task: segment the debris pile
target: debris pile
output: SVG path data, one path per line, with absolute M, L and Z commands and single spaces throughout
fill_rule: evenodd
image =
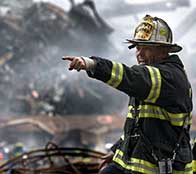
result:
M 99 169 L 98 168 L 101 156 L 105 155 L 102 153 L 86 149 L 76 148 L 69 148 L 59 147 L 56 145 L 52 143 L 48 143 L 45 148 L 46 149 L 38 149 L 24 153 L 16 157 L 11 159 L 5 163 L 0 166 L 0 173 L 5 173 L 5 172 L 21 174 L 27 174 L 31 173 L 38 174 L 58 173 L 71 174 L 94 174 L 98 173 Z
M 92 1 L 87 0 L 82 3 L 78 4 L 73 3 L 71 9 L 67 12 L 60 7 L 47 2 L 32 3 L 32 5 L 28 5 L 20 14 L 10 11 L 0 17 L 0 25 L 1 29 L 0 34 L 1 38 L 0 51 L 0 93 L 1 97 L 0 102 L 0 108 L 1 114 L 18 115 L 33 114 L 65 115 L 66 114 L 85 113 L 87 114 L 101 111 L 107 101 L 104 104 L 102 99 L 105 94 L 99 93 L 101 87 L 93 82 L 82 83 L 88 78 L 83 78 L 83 75 L 76 75 L 70 79 L 67 76 L 65 69 L 65 64 L 61 61 L 61 57 L 66 54 L 67 55 L 73 54 L 78 55 L 92 55 L 99 54 L 103 49 L 105 54 L 112 46 L 109 40 L 109 36 L 113 31 L 100 16 L 97 11 L 95 5 Z M 83 112 L 81 110 L 81 108 L 88 108 L 80 106 L 83 102 L 83 105 L 91 107 L 91 110 L 87 109 Z M 110 90 L 105 90 L 106 93 L 114 93 Z M 96 105 L 92 103 L 97 103 Z
M 44 146 L 47 142 L 51 141 L 59 146 L 72 147 L 82 147 L 105 151 L 105 152 L 109 149 L 105 144 L 111 144 L 116 141 L 122 134 L 122 127 L 124 120 L 123 118 L 116 115 L 94 115 L 88 116 L 82 115 L 61 117 L 63 116 L 47 117 L 41 114 L 36 116 L 31 116 L 21 117 L 6 119 L 5 118 L 0 120 L 0 136 L 4 144 L 0 145 L 0 152 L 6 148 L 10 150 L 6 152 L 6 156 L 12 157 L 12 153 L 10 153 L 15 145 L 19 142 L 23 144 L 24 148 L 29 150 Z

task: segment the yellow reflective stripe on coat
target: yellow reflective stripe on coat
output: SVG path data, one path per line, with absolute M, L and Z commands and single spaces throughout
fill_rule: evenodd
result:
M 140 118 L 154 118 L 169 121 L 172 125 L 177 126 L 182 126 L 184 123 L 185 119 L 187 116 L 189 114 L 188 119 L 187 125 L 192 123 L 192 115 L 191 117 L 192 112 L 190 113 L 173 113 L 168 112 L 164 109 L 160 107 L 152 105 L 140 105 L 139 119 Z
M 131 112 L 131 111 L 133 108 L 133 106 L 131 105 L 128 106 L 128 111 L 127 118 L 133 118 L 133 116 Z
M 148 96 L 144 101 L 146 102 L 155 103 L 159 97 L 160 96 L 161 86 L 162 81 L 161 79 L 161 75 L 159 69 L 154 67 L 148 66 L 146 66 L 150 74 L 151 80 L 152 85 Z
M 173 170 L 172 174 L 193 174 L 192 164 L 193 166 L 192 162 L 185 165 L 185 169 L 186 170 L 182 171 Z
M 159 172 L 158 167 L 156 165 L 144 160 L 135 158 L 130 158 L 129 162 L 127 165 L 123 160 L 123 152 L 121 150 L 117 149 L 115 154 L 113 158 L 113 162 L 114 161 L 120 165 L 125 169 L 130 170 L 136 172 L 138 172 L 148 174 L 158 174 Z M 185 169 L 186 170 L 182 171 L 173 170 L 172 174 L 193 174 L 192 166 L 193 164 L 191 163 L 189 163 L 185 165 Z
M 141 159 L 131 158 L 130 157 L 129 164 L 127 164 L 122 160 L 123 156 L 123 152 L 118 149 L 117 149 L 115 154 L 113 158 L 113 162 L 114 161 L 120 165 L 125 169 L 137 172 L 139 172 L 147 174 L 153 174 L 158 173 L 158 169 L 155 164 L 153 164 L 147 161 Z
M 120 83 L 121 83 L 123 76 L 123 65 L 121 63 L 117 63 L 112 61 L 112 70 L 110 79 L 107 81 L 107 84 L 115 88 L 117 88 Z
M 192 163 L 193 172 L 196 172 L 196 160 L 193 160 Z

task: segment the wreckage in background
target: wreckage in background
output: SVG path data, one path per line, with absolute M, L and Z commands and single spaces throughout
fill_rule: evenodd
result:
M 116 115 L 101 115 L 97 116 L 69 116 L 63 117 L 29 116 L 21 118 L 0 119 L 0 136 L 4 143 L 1 142 L 0 153 L 1 158 L 0 161 L 0 173 L 7 171 L 15 170 L 28 173 L 31 169 L 35 173 L 39 172 L 43 173 L 51 171 L 61 171 L 63 168 L 69 171 L 75 168 L 81 171 L 81 173 L 98 173 L 98 167 L 102 153 L 98 153 L 98 151 L 104 152 L 107 152 L 111 146 L 122 134 L 122 125 L 124 121 L 122 118 Z M 40 148 L 44 147 L 47 142 L 51 145 L 52 149 L 48 149 L 48 148 L 40 150 Z M 61 148 L 63 147 L 78 147 L 76 148 Z M 91 149 L 98 150 L 95 152 L 87 149 Z M 4 161 L 8 161 L 5 165 Z
M 0 113 L 7 113 L 12 115 L 49 113 L 61 115 L 69 114 L 72 111 L 78 113 L 82 111 L 78 107 L 74 108 L 73 103 L 77 103 L 81 96 L 85 96 L 86 104 L 93 103 L 94 98 L 99 105 L 101 105 L 100 95 L 93 91 L 93 87 L 88 91 L 91 87 L 87 86 L 81 87 L 80 80 L 80 76 L 75 77 L 78 84 L 71 85 L 73 78 L 69 82 L 66 77 L 65 66 L 60 58 L 65 54 L 69 54 L 90 55 L 97 54 L 103 51 L 107 54 L 107 50 L 112 49 L 112 45 L 109 40 L 108 37 L 113 31 L 100 16 L 96 10 L 94 3 L 88 0 L 76 5 L 72 0 L 72 8 L 66 13 L 62 8 L 48 2 L 32 3 L 32 1 L 23 1 L 20 3 L 13 1 L 2 1 L 2 9 L 7 4 L 9 8 L 2 13 L 0 19 L 0 25 L 1 29 L 0 34 L 1 38 L 0 51 L 0 93 L 1 97 L 0 102 Z M 95 85 L 91 83 L 92 86 L 97 86 Z
M 104 115 L 99 118 L 99 116 L 86 117 L 90 114 L 100 113 L 105 106 L 112 97 L 104 100 L 104 95 L 114 93 L 104 89 L 102 94 L 98 94 L 103 87 L 91 82 L 86 82 L 84 76 L 72 75 L 71 80 L 66 76 L 65 65 L 62 63 L 61 56 L 65 54 L 72 54 L 76 52 L 79 54 L 98 54 L 104 49 L 105 54 L 112 46 L 108 37 L 113 31 L 99 15 L 92 1 L 86 1 L 80 4 L 73 3 L 71 9 L 67 12 L 55 5 L 47 2 L 27 4 L 27 1 L 20 2 L 25 5 L 17 9 L 17 5 L 11 5 L 1 14 L 0 21 L 0 25 L 1 29 L 0 34 L 2 41 L 0 45 L 0 94 L 1 136 L 2 145 L 0 151 L 8 156 L 2 159 L 8 160 L 13 157 L 14 146 L 18 142 L 22 143 L 27 150 L 45 145 L 49 141 L 53 141 L 58 145 L 67 146 L 88 147 L 93 148 L 97 145 L 101 145 L 104 150 L 106 143 L 113 139 L 106 140 L 100 138 L 101 135 L 111 134 L 112 130 L 116 130 L 116 124 L 112 124 L 114 119 Z M 85 114 L 82 117 L 72 116 L 78 114 Z M 106 128 L 108 117 L 110 125 Z M 13 1 L 1 1 L 8 3 L 15 2 Z M 23 148 L 18 148 L 23 152 Z M 121 121 L 116 122 L 121 124 Z M 4 153 L 4 149 L 7 154 Z
M 100 159 L 103 154 L 98 152 L 86 149 L 76 148 L 71 148 L 59 147 L 55 144 L 51 143 L 48 143 L 45 148 L 46 149 L 37 149 L 20 155 L 8 161 L 0 166 L 0 172 L 1 174 L 5 173 L 22 174 L 28 174 L 32 173 L 37 174 L 59 173 L 70 174 L 97 174 L 99 171 L 99 165 Z
M 1 139 L 5 141 L 9 144 L 13 144 L 16 142 L 24 142 L 29 149 L 33 148 L 42 147 L 44 146 L 46 142 L 53 142 L 58 145 L 63 146 L 71 146 L 86 147 L 101 150 L 107 149 L 106 144 L 111 143 L 115 141 L 121 136 L 122 126 L 124 120 L 117 115 L 109 115 L 87 116 L 83 115 L 73 116 L 68 115 L 65 117 L 55 116 L 57 117 L 49 117 L 41 115 L 20 117 L 21 118 L 1 118 L 0 123 L 0 135 Z

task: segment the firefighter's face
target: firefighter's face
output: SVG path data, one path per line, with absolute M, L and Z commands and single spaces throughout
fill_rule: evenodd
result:
M 168 53 L 168 49 L 166 50 L 165 48 L 150 46 L 136 46 L 136 55 L 138 63 L 139 64 L 146 64 L 148 65 L 154 63 L 163 59 L 167 57 Z

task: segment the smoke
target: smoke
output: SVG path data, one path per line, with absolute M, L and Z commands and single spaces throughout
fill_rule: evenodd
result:
M 73 18 L 67 15 L 71 7 L 69 1 L 59 0 L 49 0 L 65 9 L 65 16 L 62 18 L 55 17 L 44 8 L 40 6 L 38 11 L 33 11 L 31 15 L 22 20 L 26 22 L 23 28 L 27 30 L 24 37 L 14 38 L 16 41 L 14 49 L 8 45 L 7 50 L 11 50 L 14 54 L 14 58 L 4 65 L 0 65 L 0 93 L 1 97 L 0 102 L 0 113 L 4 116 L 14 116 L 44 114 L 53 115 L 51 116 L 59 115 L 63 116 L 70 115 L 114 114 L 125 115 L 127 111 L 128 96 L 98 81 L 89 78 L 85 72 L 68 71 L 69 63 L 60 59 L 65 55 L 87 56 L 96 55 L 124 63 L 130 66 L 136 64 L 135 55 L 134 50 L 128 50 L 127 45 L 123 43 L 127 38 L 132 38 L 135 27 L 140 19 L 146 14 L 160 17 L 166 20 L 174 31 L 174 41 L 183 46 L 183 51 L 179 54 L 185 65 L 186 70 L 194 91 L 196 91 L 195 69 L 196 63 L 195 59 L 196 53 L 194 49 L 196 42 L 192 41 L 195 35 L 195 26 L 193 21 L 193 27 L 186 28 L 181 21 L 186 20 L 186 16 L 195 8 L 193 2 L 190 7 L 179 7 L 176 3 L 176 9 L 170 12 L 164 8 L 159 12 L 146 7 L 145 11 L 136 11 L 130 7 L 130 14 L 126 13 L 120 5 L 125 1 L 113 0 L 95 0 L 97 10 L 105 20 L 115 31 L 109 34 L 100 29 L 98 33 L 96 29 L 92 27 L 92 21 L 88 21 L 83 25 L 81 18 Z M 50 135 L 42 134 L 38 133 L 37 135 L 25 135 L 21 139 L 29 147 L 42 145 L 50 139 Z M 2 138 L 11 143 L 18 142 L 17 137 L 14 138 L 14 132 L 10 133 L 12 139 L 6 139 L 7 130 L 1 132 Z M 185 27 L 182 31 L 181 38 L 175 33 L 179 33 L 179 27 Z M 20 44 L 21 39 L 25 40 L 24 44 Z M 196 102 L 196 97 L 194 94 L 194 106 Z M 179 19 L 182 13 L 184 14 L 183 18 Z M 41 23 L 38 19 L 45 19 Z M 76 1 L 77 4 L 83 1 Z M 7 33 L 7 37 L 12 37 Z M 45 14 L 38 13 L 40 11 Z
M 43 31 L 40 31 L 41 38 L 46 38 L 47 45 L 39 44 L 32 41 L 33 47 L 39 47 L 20 57 L 20 63 L 16 63 L 16 61 L 3 67 L 3 72 L 6 71 L 1 88 L 2 99 L 0 103 L 1 113 L 18 114 L 18 115 L 30 112 L 34 107 L 38 107 L 40 112 L 48 109 L 48 112 L 58 110 L 57 114 L 76 114 L 83 113 L 87 114 L 98 113 L 108 113 L 121 112 L 123 111 L 128 99 L 124 94 L 120 93 L 116 90 L 101 83 L 88 78 L 85 72 L 81 73 L 74 71 L 68 71 L 68 63 L 61 60 L 62 55 L 79 55 L 88 56 L 95 55 L 108 58 L 114 60 L 130 65 L 136 64 L 134 51 L 129 51 L 123 42 L 127 38 L 132 37 L 134 29 L 139 20 L 147 13 L 156 16 L 161 17 L 167 21 L 176 34 L 178 30 L 178 23 L 179 15 L 183 9 L 184 19 L 189 13 L 190 9 L 193 9 L 193 3 L 188 7 L 178 7 L 178 3 L 173 11 L 168 10 L 164 7 L 161 12 L 149 8 L 137 13 L 123 14 L 124 9 L 119 6 L 119 1 L 101 1 L 101 3 L 95 0 L 97 11 L 104 17 L 106 21 L 115 31 L 111 34 L 105 34 L 102 30 L 99 34 L 86 32 L 76 20 L 74 29 L 64 29 L 64 35 L 62 30 L 58 31 L 52 29 L 48 35 L 42 37 Z M 174 40 L 178 41 L 184 47 L 184 51 L 180 55 L 185 65 L 189 77 L 195 92 L 194 83 L 193 64 L 190 64 L 193 53 L 189 53 L 193 46 L 187 40 L 187 35 L 195 35 L 194 28 L 189 30 L 182 39 L 178 40 L 174 34 Z M 58 4 L 68 12 L 71 7 L 69 1 L 53 1 L 49 1 Z M 40 106 L 32 106 L 37 99 L 32 97 L 32 92 L 38 93 Z M 108 15 L 109 10 L 113 13 Z M 76 1 L 77 4 L 83 1 Z M 118 11 L 111 11 L 118 8 Z M 50 37 L 55 37 L 49 41 Z M 63 101 L 63 106 L 59 103 Z M 32 25 L 36 29 L 36 25 Z M 60 33 L 58 36 L 56 33 Z
M 100 114 L 120 112 L 125 96 L 116 92 L 116 91 L 99 82 L 90 80 L 85 73 L 79 73 L 75 71 L 71 72 L 68 71 L 68 63 L 61 59 L 63 55 L 82 55 L 86 56 L 93 55 L 97 55 L 105 57 L 109 57 L 111 53 L 117 50 L 110 40 L 110 35 L 104 29 L 105 26 L 99 29 L 91 20 L 91 18 L 86 18 L 87 22 L 83 24 L 80 19 L 78 19 L 77 9 L 68 15 L 65 15 L 61 18 L 54 13 L 54 14 L 48 12 L 47 5 L 42 4 L 38 4 L 29 9 L 24 15 L 25 17 L 23 22 L 25 30 L 19 31 L 26 33 L 20 38 L 15 40 L 21 40 L 21 44 L 11 50 L 14 56 L 15 57 L 1 67 L 2 75 L 1 96 L 0 107 L 2 115 L 47 114 L 57 115 L 76 114 Z
M 51 108 L 51 111 L 55 110 L 55 113 L 59 115 L 74 114 L 91 114 L 95 113 L 100 114 L 117 112 L 118 109 L 121 102 L 119 101 L 115 104 L 116 99 L 120 96 L 115 91 L 104 85 L 95 81 L 90 80 L 87 76 L 85 72 L 79 73 L 75 71 L 68 71 L 68 62 L 63 61 L 61 57 L 66 54 L 62 48 L 57 48 L 53 46 L 49 46 L 42 50 L 42 55 L 36 54 L 31 56 L 32 60 L 24 64 L 20 64 L 15 66 L 14 68 L 17 73 L 12 74 L 10 81 L 11 85 L 10 84 L 5 86 L 8 90 L 5 94 L 5 99 L 1 98 L 3 102 L 1 107 L 2 113 L 8 112 L 10 115 L 13 112 L 14 115 L 33 114 L 38 112 L 47 111 L 47 107 L 50 112 L 50 107 L 57 107 L 55 108 Z M 36 91 L 39 98 L 34 97 L 32 91 Z M 43 104 L 42 108 L 38 108 L 42 106 L 35 105 Z M 74 54 L 69 52 L 69 55 L 76 55 Z M 79 52 L 78 55 L 82 55 Z M 100 91 L 104 91 L 101 94 Z

